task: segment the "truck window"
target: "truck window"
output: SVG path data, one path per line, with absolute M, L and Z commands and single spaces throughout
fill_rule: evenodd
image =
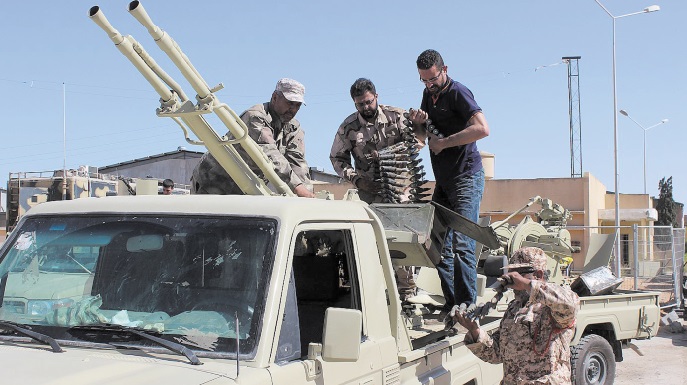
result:
M 361 309 L 357 281 L 353 246 L 350 230 L 310 230 L 299 233 L 293 259 L 293 277 L 300 334 L 301 355 L 306 356 L 309 343 L 321 343 L 326 308 L 333 307 L 355 309 Z
M 235 356 L 238 343 L 242 359 L 254 356 L 261 326 L 266 291 L 273 263 L 277 222 L 270 218 L 225 216 L 141 215 L 58 215 L 29 218 L 8 240 L 0 256 L 0 320 L 23 324 L 63 339 L 91 341 L 92 334 L 64 336 L 64 329 L 76 326 L 110 324 L 148 329 L 162 338 L 182 343 L 199 354 L 208 353 Z

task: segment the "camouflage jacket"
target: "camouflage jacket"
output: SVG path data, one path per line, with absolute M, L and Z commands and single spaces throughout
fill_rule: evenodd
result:
M 375 179 L 375 163 L 374 159 L 377 151 L 402 141 L 401 130 L 405 125 L 403 123 L 405 110 L 391 106 L 379 105 L 377 116 L 374 122 L 368 122 L 357 112 L 347 117 L 340 126 L 336 133 L 330 154 L 330 159 L 336 173 L 341 177 L 355 185 L 358 178 Z
M 275 170 L 279 177 L 292 189 L 301 184 L 306 184 L 312 191 L 309 173 L 309 167 L 305 159 L 304 131 L 300 128 L 300 124 L 295 118 L 288 122 L 281 122 L 278 116 L 272 112 L 269 102 L 251 107 L 242 114 L 241 118 L 248 128 L 248 132 L 252 139 L 258 143 L 263 151 L 272 162 Z M 257 166 L 244 155 L 242 148 L 239 152 L 251 167 L 256 170 Z
M 571 384 L 570 343 L 574 333 L 574 324 L 579 304 L 579 297 L 568 288 L 540 281 L 533 280 L 529 297 L 517 297 L 509 305 L 501 322 L 500 328 L 490 336 L 481 329 L 478 341 L 474 341 L 470 333 L 466 334 L 465 341 L 472 352 L 484 361 L 495 364 L 503 363 L 504 377 L 502 384 Z
M 247 127 L 249 136 L 256 142 L 271 161 L 277 174 L 292 190 L 300 184 L 305 184 L 311 191 L 312 189 L 308 165 L 305 159 L 304 132 L 300 127 L 300 123 L 295 119 L 285 123 L 281 122 L 276 114 L 272 112 L 269 101 L 252 107 L 241 114 L 241 118 Z M 240 190 L 227 173 L 210 153 L 206 153 L 194 171 L 192 179 L 192 191 L 196 193 L 225 194 L 241 194 Z M 240 146 L 234 146 L 255 174 L 264 179 L 264 175 L 257 166 Z

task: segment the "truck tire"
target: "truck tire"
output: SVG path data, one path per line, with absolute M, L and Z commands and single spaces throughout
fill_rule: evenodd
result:
M 571 371 L 572 383 L 576 385 L 609 385 L 614 383 L 615 373 L 615 357 L 611 346 L 605 338 L 595 334 L 590 334 L 583 337 L 577 345 L 571 348 Z

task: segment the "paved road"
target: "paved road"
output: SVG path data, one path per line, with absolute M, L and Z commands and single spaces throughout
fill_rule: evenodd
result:
M 639 355 L 635 350 L 628 348 L 623 351 L 624 361 L 616 364 L 616 372 L 615 385 L 657 384 L 662 385 L 687 385 L 687 332 L 679 333 L 671 333 L 666 326 L 661 326 L 657 335 L 650 340 L 634 341 L 633 343 L 643 356 Z M 681 320 L 682 324 L 687 328 L 687 321 Z

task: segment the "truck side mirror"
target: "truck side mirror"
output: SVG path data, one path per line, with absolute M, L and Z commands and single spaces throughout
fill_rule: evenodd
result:
M 328 308 L 325 313 L 325 317 L 323 331 L 323 345 L 322 358 L 326 361 L 341 361 L 354 362 L 358 360 L 360 355 L 360 350 L 362 330 L 362 312 L 359 310 L 339 308 Z

